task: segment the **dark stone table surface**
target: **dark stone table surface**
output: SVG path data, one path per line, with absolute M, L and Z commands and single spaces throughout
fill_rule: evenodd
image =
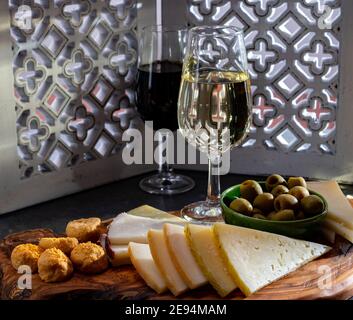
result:
M 0 239 L 8 234 L 24 230 L 36 228 L 48 228 L 52 229 L 56 232 L 63 232 L 68 221 L 81 218 L 93 216 L 97 216 L 103 219 L 111 218 L 121 212 L 126 211 L 141 205 L 147 204 L 163 210 L 176 210 L 180 209 L 185 205 L 195 201 L 203 200 L 206 196 L 207 180 L 207 172 L 185 171 L 181 173 L 188 175 L 194 179 L 196 183 L 195 189 L 181 195 L 167 196 L 150 195 L 140 190 L 138 183 L 143 176 L 138 176 L 123 180 L 54 200 L 33 206 L 0 216 Z M 229 174 L 221 177 L 221 186 L 223 190 L 248 178 L 247 176 Z M 353 186 L 341 186 L 346 194 L 353 194 Z M 254 179 L 261 179 L 259 176 Z

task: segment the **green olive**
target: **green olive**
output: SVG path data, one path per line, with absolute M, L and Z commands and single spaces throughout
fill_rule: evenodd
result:
M 277 212 L 272 216 L 272 220 L 275 221 L 290 221 L 295 220 L 295 215 L 293 210 L 287 209 L 286 210 L 282 210 L 278 212 Z
M 265 215 L 264 214 L 260 209 L 256 208 L 254 208 L 252 214 L 253 216 L 257 214 L 261 215 Z
M 237 198 L 231 202 L 230 207 L 231 209 L 242 214 L 250 216 L 252 215 L 253 208 L 251 204 L 248 200 L 241 198 Z
M 303 210 L 306 215 L 310 217 L 313 216 L 320 214 L 324 211 L 324 204 L 320 197 L 319 197 L 315 195 L 311 195 L 302 199 L 300 203 L 301 203 L 302 210 Z
M 297 198 L 298 201 L 302 201 L 300 200 L 310 195 L 309 191 L 305 187 L 299 186 L 295 186 L 289 190 L 289 194 L 290 194 Z
M 266 179 L 266 187 L 268 192 L 271 192 L 276 186 L 281 185 L 286 185 L 286 183 L 285 179 L 281 176 L 277 174 L 274 174 L 270 176 Z
M 305 179 L 302 177 L 290 177 L 288 180 L 288 185 L 289 189 L 291 189 L 296 186 L 301 186 L 305 188 L 307 188 L 307 185 Z
M 254 200 L 258 195 L 263 193 L 262 189 L 259 183 L 253 180 L 245 180 L 240 186 L 240 194 L 242 198 L 247 199 L 251 204 Z
M 274 206 L 276 211 L 286 210 L 287 209 L 294 210 L 298 207 L 299 203 L 297 199 L 293 196 L 289 194 L 282 194 L 277 197 L 274 202 Z
M 274 188 L 273 188 L 271 192 L 274 197 L 275 198 L 282 194 L 285 194 L 289 192 L 289 190 L 286 186 L 282 185 L 279 185 Z
M 264 220 L 268 219 L 263 215 L 261 214 L 256 214 L 252 216 L 254 217 L 253 218 Z
M 268 220 L 272 220 L 273 216 L 277 214 L 277 213 L 278 212 L 274 211 L 270 213 L 267 217 Z
M 307 218 L 306 217 L 303 211 L 298 211 L 300 212 L 297 212 L 295 217 L 297 221 L 298 220 L 302 220 Z
M 260 209 L 262 212 L 266 213 L 270 213 L 274 208 L 274 196 L 270 193 L 265 193 L 258 195 L 255 199 L 253 204 L 254 208 Z

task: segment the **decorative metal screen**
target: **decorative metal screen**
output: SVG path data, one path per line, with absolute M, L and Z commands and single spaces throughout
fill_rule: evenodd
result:
M 122 132 L 134 124 L 136 114 L 133 107 L 134 101 L 133 83 L 135 78 L 137 57 L 136 24 L 137 9 L 135 0 L 40 0 L 9 0 L 11 19 L 11 34 L 13 45 L 13 64 L 17 121 L 19 167 L 22 179 L 78 165 L 85 162 L 108 157 L 118 152 L 122 146 Z
M 341 0 L 303 0 L 299 1 L 287 0 L 188 0 L 188 19 L 191 25 L 234 25 L 244 30 L 249 63 L 249 71 L 252 79 L 253 103 L 253 123 L 249 137 L 242 146 L 246 148 L 273 150 L 278 152 L 313 153 L 324 155 L 334 155 L 336 151 L 336 115 L 339 98 L 339 54 L 341 38 Z

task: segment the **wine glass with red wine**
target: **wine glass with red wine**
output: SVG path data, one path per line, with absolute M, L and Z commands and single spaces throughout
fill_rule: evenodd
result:
M 165 144 L 173 138 L 171 132 L 178 129 L 177 107 L 179 91 L 181 81 L 183 54 L 186 41 L 187 30 L 179 27 L 168 27 L 157 25 L 144 27 L 141 32 L 136 93 L 136 102 L 139 113 L 144 121 L 153 121 L 153 129 L 158 130 L 160 143 Z M 174 173 L 169 163 L 160 161 L 158 173 L 148 177 L 140 181 L 140 187 L 145 191 L 152 194 L 169 195 L 182 193 L 188 191 L 193 188 L 195 184 L 193 180 L 186 176 Z M 168 159 L 168 155 L 164 158 Z

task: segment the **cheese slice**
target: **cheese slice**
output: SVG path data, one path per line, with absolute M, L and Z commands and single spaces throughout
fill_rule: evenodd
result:
M 341 224 L 335 221 L 328 218 L 323 222 L 323 223 L 326 228 L 328 228 L 338 234 L 352 243 L 353 243 L 353 230 L 352 230 Z
M 189 245 L 196 260 L 209 282 L 215 289 L 221 297 L 225 297 L 237 287 L 228 270 L 225 262 L 222 257 L 211 226 L 205 226 L 188 224 L 185 229 L 185 230 Z
M 170 219 L 174 221 L 180 222 L 184 220 L 174 215 L 173 215 L 161 210 L 148 205 L 143 205 L 141 206 L 133 209 L 129 211 L 128 210 L 128 214 L 141 217 L 157 219 Z
M 329 251 L 331 248 L 323 245 L 301 240 L 293 239 L 279 235 L 241 227 L 219 223 L 214 225 L 214 231 L 216 238 L 219 243 L 222 253 L 227 262 L 228 267 L 234 280 L 245 295 L 248 296 L 265 286 L 284 276 Z
M 177 296 L 183 293 L 188 290 L 188 287 L 179 273 L 175 266 L 169 253 L 166 241 L 164 234 L 162 230 L 154 230 L 152 229 L 148 231 L 148 241 L 153 258 L 156 264 L 166 280 L 167 286 L 172 293 Z
M 314 191 L 319 193 L 327 200 L 328 204 L 328 213 L 327 217 L 332 220 L 340 224 L 349 229 L 353 229 L 353 209 L 349 202 L 343 193 L 336 181 L 321 181 L 319 182 L 308 182 L 308 188 Z
M 119 266 L 129 264 L 131 264 L 130 258 L 128 250 L 128 245 L 113 245 L 109 247 L 110 251 L 110 259 L 112 266 L 116 267 Z
M 184 227 L 172 224 L 165 224 L 163 228 L 164 234 L 167 244 L 169 252 L 176 268 L 179 272 L 183 279 L 190 289 L 194 289 L 203 285 L 207 283 L 207 279 L 198 265 L 192 253 L 190 248 L 184 231 Z
M 336 236 L 336 232 L 332 229 L 330 227 L 326 227 L 322 225 L 321 226 L 321 233 L 323 236 L 329 243 L 334 244 L 335 242 Z
M 146 284 L 158 293 L 162 293 L 167 290 L 167 286 L 164 277 L 156 265 L 152 257 L 150 249 L 148 244 L 143 244 L 130 242 L 128 249 L 131 261 L 135 268 L 139 274 L 144 280 Z
M 162 229 L 164 224 L 168 222 L 171 223 L 180 223 L 184 224 L 186 222 L 184 220 L 178 221 L 174 219 L 156 219 L 137 216 L 132 215 L 125 213 L 121 213 L 113 220 L 109 227 L 108 234 L 109 241 L 113 245 L 126 245 L 130 242 L 147 243 L 147 233 L 149 229 Z

